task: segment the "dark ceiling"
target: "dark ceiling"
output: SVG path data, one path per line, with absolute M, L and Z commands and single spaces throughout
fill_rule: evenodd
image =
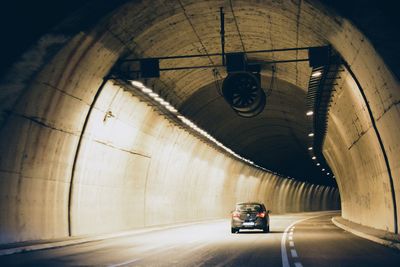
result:
M 1 52 L 0 77 L 13 61 L 14 61 L 25 51 L 42 35 L 49 31 L 61 22 L 72 13 L 75 12 L 85 5 L 94 5 L 91 15 L 94 20 L 101 13 L 106 12 L 115 7 L 129 0 L 60 0 L 56 1 L 52 0 L 43 0 L 39 1 L 25 0 L 14 0 L 12 1 L 2 1 L 0 5 L 0 27 L 2 35 Z M 398 33 L 398 11 L 400 7 L 399 1 L 395 0 L 375 1 L 377 0 L 337 0 L 333 1 L 329 0 L 319 0 L 325 5 L 331 8 L 343 16 L 350 19 L 354 23 L 369 37 L 374 45 L 397 76 L 400 77 L 400 53 L 398 53 L 398 47 L 400 43 L 400 36 Z

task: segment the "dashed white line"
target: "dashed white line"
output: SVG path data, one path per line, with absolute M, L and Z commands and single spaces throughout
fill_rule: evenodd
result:
M 294 242 L 292 241 L 290 241 L 289 244 L 290 247 L 294 247 Z
M 300 262 L 296 262 L 294 263 L 295 267 L 303 267 L 303 266 Z
M 312 217 L 301 219 L 297 221 L 294 222 L 286 228 L 282 236 L 281 242 L 281 246 L 282 266 L 285 267 L 290 267 L 286 249 L 286 242 L 289 230 L 291 229 L 295 229 L 294 225 L 303 221 L 314 218 L 323 216 L 325 215 L 318 215 Z M 302 267 L 301 263 L 297 262 L 295 263 L 294 263 L 296 267 Z M 293 235 L 288 237 L 289 240 L 293 240 Z M 296 263 L 300 264 L 301 265 L 296 265 Z M 296 254 L 297 256 L 297 251 Z
M 107 266 L 109 267 L 117 267 L 130 264 L 140 260 L 141 259 L 134 259 L 132 260 L 127 261 L 120 263 Z
M 295 249 L 291 249 L 291 254 L 292 258 L 297 258 L 298 256 L 297 251 Z

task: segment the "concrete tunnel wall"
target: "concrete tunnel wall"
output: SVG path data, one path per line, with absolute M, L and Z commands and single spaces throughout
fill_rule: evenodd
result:
M 347 62 L 355 76 L 354 78 L 346 68 L 339 75 L 340 79 L 334 89 L 331 106 L 328 116 L 328 129 L 323 148 L 323 152 L 336 177 L 340 192 L 342 207 L 342 217 L 351 221 L 378 229 L 394 232 L 399 225 L 398 217 L 400 210 L 399 204 L 400 184 L 400 140 L 399 136 L 400 128 L 400 92 L 399 81 L 387 66 L 366 37 L 350 23 L 342 23 L 341 35 L 337 38 L 331 40 L 333 45 Z M 378 134 L 382 140 L 383 150 L 379 144 Z M 384 153 L 387 157 L 389 168 L 385 163 Z M 368 112 L 367 102 L 372 114 L 372 118 Z M 376 132 L 372 124 L 373 120 L 376 125 Z M 362 91 L 365 95 L 366 101 L 362 96 Z
M 233 203 L 247 194 L 233 190 L 242 184 L 252 192 L 260 183 L 267 189 L 259 192 L 273 211 L 281 212 L 332 208 L 338 196 L 333 191 L 276 177 L 245 166 L 222 155 L 185 132 L 170 125 L 144 104 L 115 86 L 107 85 L 89 121 L 88 132 L 83 141 L 76 171 L 72 200 L 72 234 L 84 234 L 116 231 L 154 224 L 154 216 L 163 220 L 159 224 L 225 216 Z M 78 141 L 87 113 L 102 79 L 124 51 L 126 41 L 112 32 L 118 27 L 105 19 L 90 29 L 70 36 L 59 32 L 46 35 L 16 63 L 2 85 L 0 143 L 0 244 L 27 240 L 63 237 L 68 235 L 68 199 L 74 158 Z M 344 218 L 380 229 L 394 231 L 394 216 L 388 174 L 366 111 L 352 80 L 346 72 L 337 89 L 329 116 L 328 134 L 324 144 L 324 153 L 336 176 L 340 191 Z M 349 64 L 362 85 L 381 134 L 392 171 L 397 204 L 399 193 L 399 140 L 398 136 L 400 121 L 398 81 L 383 62 L 366 37 L 344 18 L 337 23 L 337 17 L 318 6 L 307 11 L 314 21 L 310 28 L 327 39 Z M 203 191 L 190 191 L 182 193 L 196 199 L 195 214 L 169 213 L 152 204 L 164 202 L 185 205 L 174 201 L 181 196 L 176 191 L 183 192 L 179 182 L 185 182 L 192 186 L 198 182 Z M 191 164 L 189 169 L 176 170 L 162 158 L 159 149 L 172 158 L 189 160 L 203 166 L 208 163 L 210 172 L 204 173 L 207 169 Z M 108 125 L 118 123 L 127 128 L 118 134 L 130 133 L 136 137 L 123 142 Z M 206 211 L 199 194 L 209 194 L 211 199 L 219 201 L 220 205 Z M 218 174 L 216 190 L 226 184 L 232 190 L 208 192 L 213 174 Z M 118 101 L 136 103 L 120 111 L 116 100 L 107 99 L 117 91 L 120 95 Z M 102 125 L 106 108 L 115 105 L 114 115 Z M 123 20 L 125 11 L 121 8 L 113 14 Z M 321 197 L 308 198 L 319 190 Z M 131 209 L 143 214 L 139 220 Z M 96 126 L 103 130 L 98 132 L 92 131 Z M 112 212 L 120 216 L 109 216 L 108 210 Z M 147 184 L 146 190 L 138 185 Z M 159 123 L 149 125 L 153 119 Z M 157 216 L 165 211 L 165 217 Z M 274 194 L 270 203 L 271 189 Z M 135 113 L 132 109 L 143 110 Z M 135 170 L 130 177 L 130 170 Z

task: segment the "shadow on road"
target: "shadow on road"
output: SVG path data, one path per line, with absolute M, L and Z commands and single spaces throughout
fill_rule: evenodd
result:
M 270 231 L 269 233 L 265 233 L 261 231 L 245 230 L 241 230 L 237 233 L 240 234 L 280 234 L 284 232 L 285 231 Z

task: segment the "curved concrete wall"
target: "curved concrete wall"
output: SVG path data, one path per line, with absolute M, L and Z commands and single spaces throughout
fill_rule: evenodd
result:
M 336 86 L 328 121 L 328 130 L 324 146 L 324 153 L 337 178 L 341 196 L 342 206 L 342 216 L 347 219 L 364 225 L 393 232 L 400 225 L 395 213 L 394 206 L 397 205 L 397 214 L 399 214 L 400 174 L 400 139 L 398 133 L 400 129 L 400 89 L 398 81 L 379 56 L 366 38 L 349 23 L 342 23 L 342 32 L 330 40 L 348 63 L 355 77 L 352 77 L 348 71 L 342 72 Z M 376 123 L 377 130 L 383 142 L 384 152 L 387 156 L 392 179 L 389 176 L 383 152 L 380 146 L 377 134 L 372 125 L 372 120 Z M 362 96 L 361 91 L 365 94 L 372 113 L 373 118 L 369 117 L 367 105 Z M 360 83 L 358 87 L 355 79 Z M 392 187 L 390 179 L 394 183 Z

